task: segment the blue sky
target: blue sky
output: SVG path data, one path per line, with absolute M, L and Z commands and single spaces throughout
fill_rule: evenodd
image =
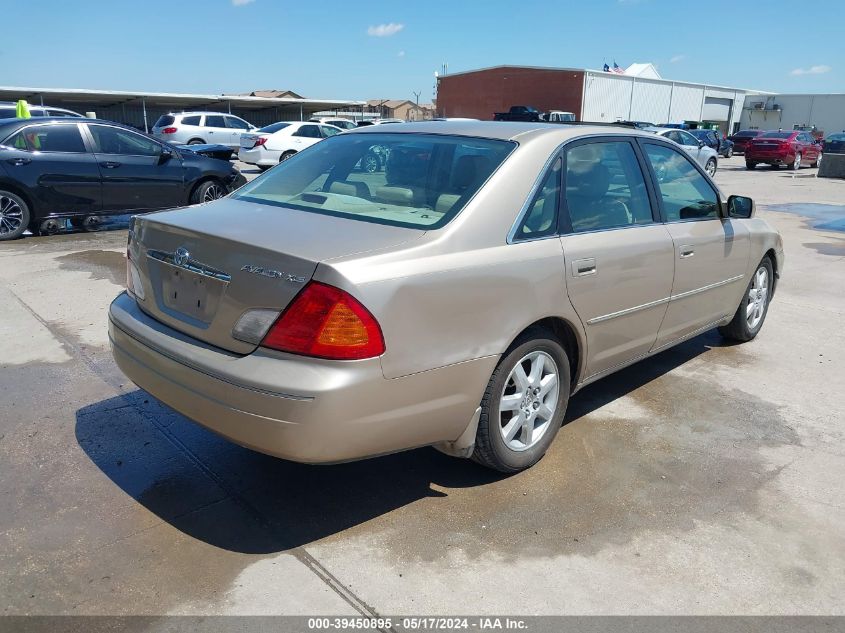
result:
M 287 88 L 313 98 L 414 98 L 413 91 L 421 92 L 420 102 L 431 101 L 435 72 L 446 61 L 451 72 L 501 64 L 601 68 L 602 63 L 654 62 L 665 78 L 781 92 L 845 92 L 845 0 L 710 0 L 703 2 L 681 0 L 425 0 L 421 2 L 366 0 L 295 2 L 288 0 L 80 0 L 0 0 L 4 24 L 19 24 L 5 29 L 0 44 L 0 85 L 214 93 Z M 19 11 L 25 22 L 13 19 Z

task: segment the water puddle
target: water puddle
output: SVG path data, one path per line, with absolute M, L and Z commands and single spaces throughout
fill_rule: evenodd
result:
M 765 205 L 766 210 L 771 211 L 795 214 L 808 218 L 810 226 L 815 229 L 845 232 L 845 205 L 838 205 L 814 203 L 787 203 L 789 204 Z

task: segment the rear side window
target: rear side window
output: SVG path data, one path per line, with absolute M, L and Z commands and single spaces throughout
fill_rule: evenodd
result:
M 318 125 L 302 125 L 298 130 L 293 133 L 293 136 L 312 138 L 322 138 Z
M 516 240 L 531 239 L 553 235 L 557 232 L 557 225 L 559 208 L 561 180 L 562 158 L 557 158 L 548 172 L 541 187 L 533 199 L 525 216 L 515 236 Z
M 711 218 L 717 218 L 719 205 L 717 194 L 707 181 L 681 152 L 667 146 L 646 144 L 645 148 L 647 157 L 655 173 L 666 216 L 667 222 Z
M 191 116 L 187 116 L 182 118 L 181 123 L 184 125 L 199 126 L 201 121 L 201 116 L 197 115 L 193 115 Z M 162 125 L 170 125 L 170 123 L 166 123 Z M 170 117 L 171 119 L 174 117 Z
M 163 127 L 172 125 L 175 121 L 175 117 L 171 115 L 161 115 L 153 127 Z
M 466 204 L 515 146 L 513 142 L 441 135 L 387 133 L 374 134 L 340 134 L 316 144 L 277 166 L 270 172 L 239 189 L 235 196 L 243 200 L 362 221 L 421 229 L 436 229 L 448 223 Z
M 282 129 L 290 126 L 292 124 L 285 122 L 279 122 L 260 128 L 257 132 L 266 133 L 274 133 Z
M 86 149 L 78 128 L 76 124 L 68 125 L 61 124 L 59 125 L 38 125 L 25 128 L 6 140 L 2 144 L 19 149 L 33 151 L 70 153 L 85 153 Z
M 0 108 L 0 119 L 7 119 L 16 118 L 16 110 L 13 108 Z
M 328 137 L 333 136 L 341 132 L 340 130 L 329 126 L 319 126 L 323 137 Z
M 565 196 L 569 222 L 573 232 L 600 230 L 652 223 L 653 219 L 644 177 L 632 145 L 626 141 L 584 143 L 566 151 Z
M 205 115 L 205 127 L 226 128 L 224 117 L 221 115 Z

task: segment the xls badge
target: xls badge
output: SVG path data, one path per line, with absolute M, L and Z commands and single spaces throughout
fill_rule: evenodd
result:
M 280 279 L 294 283 L 306 283 L 306 278 L 304 277 L 284 272 L 251 265 L 245 265 L 240 269 L 242 271 L 267 277 Z

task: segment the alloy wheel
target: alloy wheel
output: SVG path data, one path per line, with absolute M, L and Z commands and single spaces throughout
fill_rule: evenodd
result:
M 710 159 L 707 163 L 705 169 L 709 176 L 713 177 L 715 175 L 717 166 L 716 167 L 716 162 L 714 159 Z
M 748 292 L 748 302 L 746 308 L 746 318 L 749 329 L 753 330 L 758 326 L 763 317 L 765 310 L 769 291 L 768 280 L 768 271 L 764 266 L 760 266 L 755 274 Z
M 800 153 L 795 154 L 795 159 L 793 165 L 793 169 L 796 170 L 800 169 L 801 159 L 802 157 Z
M 0 195 L 0 235 L 11 234 L 19 229 L 23 221 L 23 211 L 18 202 L 11 198 L 6 196 Z
M 537 444 L 548 430 L 554 417 L 558 403 L 559 391 L 559 371 L 556 363 L 550 355 L 542 351 L 534 351 L 523 357 L 512 369 L 506 381 L 499 403 L 499 428 L 506 447 L 516 451 L 524 451 Z
M 223 197 L 225 193 L 222 187 L 215 183 L 211 183 L 206 189 L 203 196 L 202 202 L 209 202 Z

